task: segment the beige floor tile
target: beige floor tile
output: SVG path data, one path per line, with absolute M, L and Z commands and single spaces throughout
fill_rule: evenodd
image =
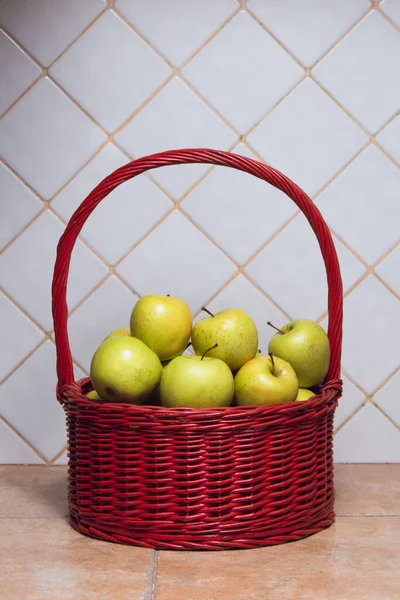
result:
M 23 516 L 39 517 L 50 516 L 67 516 L 67 472 L 66 467 L 22 466 L 0 466 L 0 517 Z
M 345 600 L 352 598 L 359 600 L 394 600 L 400 597 L 400 517 L 342 517 L 332 527 L 316 535 L 294 543 L 254 550 L 223 552 L 161 552 L 159 559 L 155 600 Z
M 335 484 L 336 494 L 335 511 L 337 515 L 400 515 L 400 464 L 351 464 L 347 465 L 339 464 L 335 466 Z
M 1 599 L 9 600 L 147 600 L 151 576 L 152 550 L 112 544 L 88 538 L 74 531 L 65 519 L 53 519 L 0 519 L 0 565 Z

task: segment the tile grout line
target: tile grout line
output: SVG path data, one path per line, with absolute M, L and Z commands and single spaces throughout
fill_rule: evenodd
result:
M 152 50 L 156 53 L 159 58 L 163 60 L 172 71 L 169 79 L 167 83 L 175 77 L 177 77 L 199 97 L 207 107 L 211 110 L 237 135 L 239 135 L 233 126 L 206 100 L 198 92 L 186 79 L 181 72 L 223 29 L 240 11 L 240 7 L 234 11 L 214 33 L 210 36 L 179 66 L 174 65 L 145 37 L 143 33 L 132 24 L 119 9 L 114 7 L 113 10 L 140 39 Z M 135 113 L 128 118 L 123 125 L 125 128 L 131 120 L 135 117 L 137 113 Z M 148 102 L 147 102 L 137 111 L 140 112 Z M 153 99 L 150 97 L 149 101 Z
M 49 336 L 49 332 L 44 329 L 35 318 L 30 315 L 3 287 L 0 287 L 0 292 L 4 294 L 4 295 L 20 312 L 24 314 L 25 318 L 26 316 L 36 328 L 39 329 L 43 336 L 47 337 Z
M 243 11 L 255 22 L 280 46 L 280 48 L 284 50 L 286 54 L 290 56 L 296 63 L 296 64 L 306 72 L 307 68 L 294 53 L 292 53 L 286 45 L 272 32 L 262 20 L 257 17 L 255 13 L 254 14 L 247 4 L 243 6 Z
M 376 409 L 399 431 L 400 433 L 400 422 L 399 424 L 388 414 L 386 412 L 382 407 L 373 400 L 371 402 Z
M 47 207 L 46 206 L 42 206 L 42 208 L 19 230 L 17 234 L 16 234 L 1 248 L 0 252 L 0 256 L 11 246 L 12 246 L 15 241 L 43 214 L 47 209 Z
M 359 406 L 334 430 L 334 437 L 362 410 L 363 410 L 366 405 L 370 403 L 369 398 L 371 397 L 367 396 Z M 338 401 L 341 403 L 342 399 Z
M 43 337 L 41 341 L 26 355 L 14 366 L 0 382 L 0 386 L 1 386 L 28 360 L 33 356 L 33 354 L 50 338 L 44 337 Z
M 331 229 L 332 235 L 338 239 L 359 261 L 365 267 L 365 271 L 343 294 L 343 299 L 347 298 L 356 288 L 360 286 L 367 277 L 371 275 L 378 279 L 382 286 L 386 288 L 396 299 L 400 300 L 399 295 L 376 273 L 376 269 L 395 251 L 400 244 L 400 239 L 384 253 L 380 256 L 378 260 L 371 265 L 369 265 L 362 259 L 358 255 L 335 231 Z M 326 317 L 328 313 L 325 311 L 316 321 L 321 321 Z
M 324 60 L 326 56 L 342 42 L 362 21 L 374 10 L 374 6 L 372 5 L 366 9 L 345 31 L 345 32 L 341 34 L 323 54 L 310 66 L 310 70 L 314 69 L 317 66 Z
M 386 13 L 382 8 L 380 4 L 379 4 L 377 5 L 376 6 L 376 11 L 390 23 L 390 25 L 392 25 L 396 31 L 400 33 L 400 27 L 392 20 L 390 16 L 386 14 Z
M 284 95 L 281 96 L 272 106 L 268 108 L 254 124 L 247 130 L 245 134 L 241 135 L 241 140 L 247 144 L 252 144 L 247 139 L 253 132 L 265 120 L 303 83 L 308 77 L 308 75 L 304 74 L 291 85 Z M 250 146 L 250 150 L 259 156 L 261 156 L 252 146 Z M 262 161 L 268 165 L 264 158 L 262 157 Z
M 385 149 L 381 144 L 381 143 L 376 140 L 375 139 L 372 143 L 398 168 L 400 169 L 400 162 L 397 162 Z
M 371 394 L 367 393 L 345 370 L 342 370 L 342 374 L 363 394 L 364 398 L 363 402 L 345 419 L 335 431 L 335 435 L 339 431 L 359 412 L 368 404 L 372 404 L 376 408 L 391 422 L 394 427 L 400 431 L 400 424 L 398 424 L 375 402 L 374 397 L 397 375 L 400 371 L 400 367 L 397 367 Z M 338 400 L 341 402 L 344 400 Z
M 67 443 L 49 462 L 49 466 L 59 466 L 54 464 L 64 453 L 68 448 L 68 443 Z M 64 466 L 63 464 L 62 466 Z
M 328 54 L 348 36 L 351 32 L 373 9 L 373 7 L 369 7 L 341 34 L 334 41 L 312 65 L 307 67 L 301 61 L 267 26 L 264 22 L 255 15 L 250 8 L 246 5 L 244 9 L 246 13 L 258 23 L 275 41 L 297 64 L 307 72 L 311 72 Z
M 46 466 L 48 466 L 48 462 L 40 452 L 26 439 L 20 433 L 1 413 L 0 415 L 0 422 L 2 422 L 12 430 L 14 434 L 28 446 L 38 457 Z
M 149 577 L 149 581 L 147 590 L 145 594 L 144 600 L 155 600 L 156 595 L 157 577 L 158 567 L 160 554 L 158 550 L 154 549 L 152 551 L 150 568 Z
M 82 29 L 76 37 L 49 63 L 47 67 L 43 66 L 23 45 L 2 25 L 0 27 L 0 31 L 2 30 L 14 43 L 20 50 L 23 53 L 41 70 L 41 74 L 24 90 L 0 116 L 0 121 L 15 105 L 39 80 L 47 75 L 49 69 L 53 66 L 55 62 L 65 54 L 69 48 L 73 46 L 82 36 L 108 9 L 108 7 L 104 7 L 97 15 L 83 30 Z
M 310 72 L 310 79 L 314 84 L 318 86 L 320 90 L 328 96 L 332 102 L 334 102 L 337 107 L 341 109 L 342 112 L 346 114 L 346 115 L 364 134 L 368 136 L 370 143 L 373 137 L 373 135 L 368 130 L 333 94 Z

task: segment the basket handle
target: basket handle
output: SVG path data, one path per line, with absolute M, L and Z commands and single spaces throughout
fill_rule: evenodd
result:
M 72 251 L 78 236 L 85 222 L 95 208 L 111 191 L 124 182 L 149 170 L 165 166 L 194 163 L 203 163 L 229 167 L 246 172 L 266 181 L 283 192 L 292 199 L 305 215 L 317 237 L 326 268 L 328 288 L 328 310 L 329 316 L 328 335 L 331 347 L 331 362 L 326 381 L 337 380 L 340 376 L 341 347 L 342 343 L 343 295 L 339 262 L 330 232 L 320 212 L 311 200 L 300 188 L 284 175 L 271 167 L 252 159 L 231 153 L 210 149 L 190 149 L 172 150 L 137 159 L 119 168 L 108 176 L 90 193 L 71 217 L 58 243 L 52 288 L 52 306 L 57 357 L 57 371 L 59 388 L 74 381 L 72 356 L 70 348 L 67 328 L 68 310 L 66 300 L 66 289 Z

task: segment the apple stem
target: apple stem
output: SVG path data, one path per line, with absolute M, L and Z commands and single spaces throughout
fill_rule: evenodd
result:
M 214 314 L 205 307 L 204 306 L 200 309 L 207 313 L 212 317 L 214 317 Z
M 283 335 L 284 333 L 283 331 L 275 326 L 269 321 L 268 320 L 267 325 L 268 325 L 274 329 L 278 332 Z
M 170 294 L 166 294 L 166 297 L 170 297 Z
M 189 341 L 186 347 L 187 350 L 192 344 L 192 343 L 193 342 Z
M 207 353 L 212 350 L 218 347 L 218 343 L 215 344 L 211 347 L 206 350 L 203 354 L 201 358 L 201 360 L 203 360 Z
M 275 372 L 275 365 L 273 355 L 272 353 L 269 353 L 269 356 L 271 360 L 272 364 L 272 374 L 276 373 Z

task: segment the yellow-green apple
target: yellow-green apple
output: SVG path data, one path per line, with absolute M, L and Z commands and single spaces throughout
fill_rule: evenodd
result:
M 102 399 L 112 402 L 127 402 L 137 404 L 142 403 L 151 392 L 155 389 L 161 378 L 162 366 L 158 356 L 141 341 L 131 336 L 111 337 L 102 342 L 92 358 L 90 369 L 90 375 L 93 387 Z
M 261 405 L 281 403 L 295 401 L 298 390 L 298 382 L 296 374 L 290 364 L 283 360 L 275 356 L 271 355 L 266 356 L 258 355 L 244 364 L 235 376 L 235 398 L 238 405 Z
M 169 360 L 178 356 L 185 350 L 190 337 L 192 325 L 192 317 L 190 309 L 186 302 L 181 299 L 168 296 L 154 295 L 146 295 L 138 301 L 132 311 L 130 322 L 131 335 L 143 341 L 149 348 L 155 352 L 161 361 Z
M 113 337 L 130 336 L 131 334 L 130 329 L 128 328 L 120 328 L 115 330 L 114 330 L 109 334 L 107 335 L 105 339 L 108 339 Z
M 299 388 L 298 393 L 296 399 L 296 401 L 305 401 L 314 396 L 316 394 L 315 393 L 308 389 L 303 388 Z
M 300 387 L 305 388 L 312 387 L 321 383 L 324 379 L 329 369 L 330 357 L 330 346 L 328 337 L 324 330 L 320 325 L 313 321 L 308 319 L 300 319 L 289 322 L 280 329 L 268 322 L 277 332 L 270 340 L 268 348 L 268 352 L 283 359 L 291 364 L 297 375 Z
M 229 366 L 232 371 L 236 371 L 245 363 L 254 357 L 257 352 L 258 346 L 258 333 L 254 322 L 246 312 L 240 309 L 232 308 L 221 311 L 214 314 L 202 307 L 210 316 L 199 320 L 194 326 L 191 337 L 194 351 L 198 355 L 203 355 L 204 352 L 213 345 L 217 343 L 217 347 L 209 352 L 208 356 L 221 359 Z
M 86 397 L 93 400 L 97 400 L 97 401 L 101 400 L 100 396 L 98 394 L 94 389 L 86 394 Z
M 163 370 L 160 386 L 160 392 L 161 402 L 164 407 L 179 407 L 202 408 L 225 407 L 231 405 L 234 389 L 234 384 L 232 372 L 225 362 L 219 359 L 205 356 L 207 350 L 202 356 L 194 355 L 175 357 Z

